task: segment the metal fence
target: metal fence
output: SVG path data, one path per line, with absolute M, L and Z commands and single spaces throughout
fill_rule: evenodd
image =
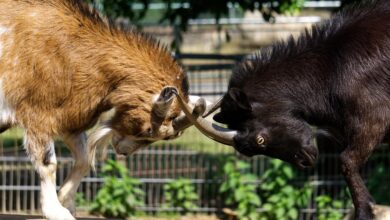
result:
M 145 206 L 140 209 L 150 213 L 164 211 L 163 185 L 168 182 L 181 177 L 190 179 L 196 186 L 196 190 L 200 198 L 198 202 L 199 208 L 195 211 L 207 213 L 221 212 L 221 196 L 218 189 L 223 179 L 218 175 L 221 171 L 221 165 L 227 156 L 235 154 L 231 148 L 206 140 L 193 129 L 189 135 L 185 135 L 173 143 L 166 142 L 145 148 L 128 157 L 126 163 L 132 176 L 141 180 L 143 189 L 146 193 L 145 198 Z M 35 173 L 29 159 L 25 155 L 22 144 L 20 131 L 16 129 L 0 136 L 0 213 L 11 213 L 28 212 L 33 213 L 39 211 L 39 179 Z M 240 60 L 243 56 L 197 55 L 177 55 L 178 59 L 185 64 L 190 82 L 190 93 L 203 96 L 210 99 L 215 99 L 225 92 L 232 67 L 236 61 Z M 326 194 L 336 198 L 346 187 L 340 172 L 337 149 L 332 147 L 330 143 L 320 139 L 320 148 L 321 156 L 315 169 L 297 171 L 297 175 L 294 184 L 299 185 L 309 181 L 313 189 L 312 201 L 306 208 L 301 210 L 299 219 L 315 219 L 316 209 L 314 199 L 317 195 Z M 99 171 L 104 162 L 99 162 L 96 174 L 92 172 L 83 180 L 79 190 L 85 197 L 87 201 L 92 201 L 102 184 L 103 180 L 99 175 Z M 375 171 L 379 164 L 389 167 L 390 159 L 385 149 L 379 148 L 374 154 L 363 172 L 366 177 Z M 58 163 L 57 185 L 60 185 L 70 171 L 72 164 L 72 159 L 59 146 L 57 154 L 59 158 Z M 251 165 L 250 172 L 260 175 L 266 170 L 268 159 L 261 156 L 250 158 L 240 158 L 247 160 Z M 340 212 L 345 212 L 348 210 L 343 208 Z M 347 197 L 341 199 L 347 202 Z

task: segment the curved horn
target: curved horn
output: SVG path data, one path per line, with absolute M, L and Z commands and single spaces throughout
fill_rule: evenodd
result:
M 152 122 L 152 131 L 157 131 L 160 126 L 164 120 L 174 99 L 174 94 L 176 94 L 178 90 L 174 87 L 167 86 L 162 89 L 159 96 L 153 104 L 152 111 L 151 124 Z
M 210 101 L 203 102 L 201 97 L 197 96 L 190 95 L 189 98 L 190 102 L 190 106 L 194 105 L 194 108 L 192 114 L 193 118 L 195 119 L 202 115 L 203 119 L 207 117 L 218 109 L 219 109 L 222 101 L 222 96 L 217 102 L 213 103 L 209 102 Z M 180 131 L 181 131 L 193 125 L 185 114 L 176 118 L 173 122 L 173 126 L 175 130 Z
M 184 114 L 176 118 L 173 122 L 173 128 L 178 131 L 181 131 L 193 125 L 188 117 Z M 192 113 L 192 117 L 195 119 L 196 119 L 205 112 L 206 108 L 205 103 L 203 99 L 198 99 L 195 103 Z
M 234 144 L 233 137 L 238 133 L 235 131 L 233 131 L 219 126 L 208 121 L 201 117 L 195 118 L 193 117 L 191 108 L 188 105 L 184 100 L 178 93 L 176 89 L 175 95 L 176 94 L 179 103 L 182 108 L 183 111 L 186 115 L 191 123 L 197 127 L 203 134 L 212 139 L 223 144 L 233 146 Z M 203 102 L 204 107 L 205 105 L 205 101 L 201 98 L 199 102 Z
M 220 108 L 222 103 L 223 97 L 223 96 L 220 98 L 214 103 L 209 107 L 210 106 L 207 106 L 207 110 L 206 111 L 203 115 L 204 118 L 209 116 L 209 115 L 213 113 Z

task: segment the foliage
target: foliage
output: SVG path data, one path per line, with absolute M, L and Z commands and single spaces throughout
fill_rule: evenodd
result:
M 163 0 L 159 1 L 151 0 L 84 0 L 88 3 L 93 4 L 96 8 L 100 9 L 111 18 L 126 17 L 130 19 L 131 21 L 136 22 L 142 19 L 149 8 L 149 3 L 165 3 L 167 6 L 165 13 L 161 16 L 161 22 L 166 20 L 173 24 L 179 24 L 182 30 L 186 30 L 189 20 L 192 19 L 198 18 L 205 14 L 211 15 L 218 20 L 223 16 L 229 16 L 229 8 L 233 5 L 237 6 L 244 11 L 260 11 L 263 15 L 264 19 L 268 21 L 273 15 L 273 13 L 286 13 L 295 14 L 302 8 L 305 0 L 256 0 L 252 1 L 246 0 L 229 0 L 231 1 L 219 0 L 210 1 L 204 0 Z M 133 10 L 133 5 L 138 3 L 144 6 L 141 10 Z M 173 3 L 177 5 L 178 2 L 180 7 L 173 7 Z
M 343 207 L 343 203 L 339 200 L 333 200 L 330 196 L 326 195 L 321 195 L 316 197 L 315 202 L 316 200 L 317 210 L 317 219 L 320 220 L 338 220 L 342 219 L 343 215 L 342 214 L 339 210 Z
M 389 205 L 390 205 L 390 187 L 387 183 L 390 179 L 390 174 L 383 163 L 374 167 L 371 174 L 367 180 L 367 186 L 371 194 L 375 200 L 378 204 Z
M 133 24 L 137 25 L 137 22 L 143 18 L 144 18 L 148 9 L 148 6 L 151 1 L 147 0 L 83 0 L 92 5 L 113 20 L 116 18 L 121 17 L 128 18 Z M 138 3 L 139 5 L 139 3 L 143 5 L 143 8 L 140 10 L 133 10 L 133 5 Z
M 181 209 L 181 214 L 185 214 L 196 208 L 198 207 L 195 203 L 197 199 L 198 201 L 198 196 L 195 192 L 195 189 L 193 185 L 190 180 L 186 179 L 178 179 L 164 185 L 164 196 L 166 203 L 166 207 L 179 208 Z
M 260 194 L 262 197 L 264 202 L 263 207 L 265 211 L 261 215 L 261 219 L 277 219 L 281 220 L 286 219 L 298 219 L 299 209 L 307 206 L 312 193 L 311 187 L 307 184 L 302 187 L 296 187 L 290 184 L 295 175 L 291 166 L 277 159 L 272 159 L 270 162 L 270 166 L 261 178 L 262 182 L 260 186 Z
M 298 14 L 303 7 L 304 5 L 305 0 L 297 0 L 293 1 L 283 1 L 280 3 L 280 7 L 279 11 L 284 13 L 287 14 L 294 15 Z
M 88 203 L 86 199 L 85 198 L 83 193 L 76 193 L 75 198 L 75 202 L 77 207 L 87 207 L 88 205 Z
M 92 204 L 91 208 L 91 212 L 101 214 L 106 217 L 114 217 L 125 218 L 134 215 L 136 211 L 136 208 L 143 205 L 143 201 L 144 191 L 139 188 L 140 184 L 141 184 L 138 180 L 134 179 L 129 176 L 127 168 L 117 162 L 109 159 L 103 168 L 104 184 L 102 188 L 98 192 L 95 200 Z
M 256 186 L 253 182 L 257 180 L 256 176 L 245 172 L 249 169 L 249 164 L 245 162 L 232 157 L 229 157 L 223 168 L 224 174 L 226 175 L 226 179 L 221 186 L 219 190 L 221 193 L 225 194 L 226 198 L 226 204 L 234 207 L 240 219 L 258 219 L 259 215 L 256 209 L 260 207 L 261 203 L 260 199 L 256 192 Z
M 159 23 L 168 22 L 174 29 L 174 40 L 171 46 L 178 50 L 182 40 L 182 32 L 186 31 L 190 20 L 198 18 L 206 14 L 216 18 L 218 29 L 220 29 L 218 23 L 220 18 L 229 15 L 229 7 L 233 6 L 237 6 L 243 11 L 260 11 L 266 21 L 273 21 L 274 13 L 281 13 L 296 14 L 303 6 L 304 0 L 232 0 L 228 1 L 222 0 L 215 0 L 211 1 L 207 0 L 162 0 L 158 1 L 152 0 L 84 0 L 94 6 L 112 19 L 120 17 L 129 19 L 133 25 L 137 25 L 145 16 L 149 8 L 149 4 L 157 2 L 164 3 L 168 6 L 161 14 Z M 133 5 L 136 3 L 140 3 L 144 5 L 143 9 L 139 10 L 133 10 Z M 177 5 L 178 2 L 179 7 L 173 7 L 173 3 Z

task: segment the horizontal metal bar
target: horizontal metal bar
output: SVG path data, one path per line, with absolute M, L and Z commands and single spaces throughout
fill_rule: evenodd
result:
M 203 60 L 201 59 L 209 60 L 213 59 L 222 60 L 231 60 L 235 61 L 240 60 L 247 55 L 245 54 L 205 54 L 174 54 L 174 57 L 178 59 L 194 59 Z
M 159 212 L 176 211 L 181 211 L 182 209 L 183 208 L 173 207 L 161 207 L 163 206 L 157 207 L 148 206 L 144 207 L 139 207 L 140 210 L 145 211 L 155 211 Z M 209 207 L 197 207 L 199 208 L 191 209 L 191 211 L 196 212 L 217 212 L 218 210 L 217 208 Z
M 157 150 L 149 149 L 141 149 L 133 154 L 133 156 L 135 155 L 144 154 L 165 155 L 196 155 L 200 153 L 196 151 L 186 150 L 161 150 L 155 149 Z M 30 158 L 27 156 L 0 156 L 0 163 L 3 162 L 31 162 Z M 65 157 L 57 157 L 57 161 L 62 162 L 72 162 L 73 158 L 69 156 Z M 112 154 L 113 152 L 112 151 L 110 150 Z
M 341 6 L 341 1 L 305 1 L 304 3 L 304 7 L 309 8 L 337 8 Z
M 31 159 L 27 156 L 0 156 L 0 163 L 3 162 L 31 162 Z M 73 161 L 72 157 L 57 157 L 57 161 L 60 162 L 69 162 Z
M 326 1 L 305 1 L 304 3 L 304 7 L 309 8 L 333 8 L 340 7 L 341 3 L 340 1 L 333 1 L 330 0 Z M 168 5 L 164 3 L 151 3 L 147 6 L 149 10 L 164 10 L 168 8 Z M 172 3 L 171 6 L 172 9 L 186 8 L 187 10 L 190 6 L 190 3 Z M 130 5 L 133 10 L 141 10 L 145 9 L 145 8 L 144 4 L 139 3 L 135 3 Z M 227 4 L 228 8 L 239 8 L 234 4 L 228 4 L 228 1 Z
M 318 210 L 313 208 L 312 209 L 308 208 L 302 208 L 304 209 L 300 209 L 301 214 L 302 213 L 313 214 L 318 212 Z M 332 210 L 336 210 L 345 214 L 350 212 L 350 209 L 330 209 Z M 327 212 L 329 211 L 325 211 L 323 212 Z
M 217 21 L 216 19 L 212 18 L 205 18 L 203 19 L 190 19 L 189 22 L 190 25 L 213 25 L 218 24 L 225 25 L 234 24 L 232 25 L 247 24 L 268 24 L 270 23 L 264 20 L 265 19 L 257 18 L 222 18 Z M 317 16 L 300 16 L 296 17 L 276 17 L 274 23 L 277 24 L 287 24 L 308 23 L 316 23 L 322 21 L 321 17 Z
M 199 71 L 216 70 L 231 70 L 234 66 L 236 64 L 200 64 L 202 65 L 196 64 L 198 65 L 186 65 L 185 68 L 186 70 L 191 71 Z M 203 73 L 198 73 L 201 74 Z
M 195 93 L 191 93 L 191 95 L 200 96 L 221 96 L 225 94 L 225 92 L 193 92 Z
M 0 190 L 15 191 L 36 191 L 40 190 L 40 186 L 28 185 L 0 185 Z
M 295 181 L 296 184 L 300 184 L 307 183 L 307 182 L 312 186 L 339 185 L 344 185 L 346 184 L 344 180 L 329 180 L 323 181 L 319 180 L 316 180 L 312 181 Z M 174 178 L 137 178 L 140 182 L 145 183 L 167 183 L 177 180 Z M 206 179 L 189 179 L 192 183 L 197 184 L 221 183 L 224 182 L 224 179 L 212 179 L 214 180 Z M 104 182 L 104 178 L 96 177 L 86 177 L 81 181 L 85 182 L 94 183 L 92 182 L 102 183 Z M 252 181 L 247 183 L 256 184 L 260 184 L 263 182 L 260 180 L 255 180 L 257 181 Z

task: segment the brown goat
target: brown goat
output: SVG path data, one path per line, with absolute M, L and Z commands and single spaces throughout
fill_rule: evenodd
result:
M 81 180 L 88 170 L 95 147 L 103 139 L 112 138 L 116 153 L 127 154 L 142 146 L 157 140 L 173 138 L 181 133 L 179 129 L 174 129 L 171 122 L 181 113 L 170 89 L 163 89 L 167 86 L 175 86 L 188 102 L 188 87 L 185 75 L 167 50 L 151 39 L 133 31 L 123 31 L 101 18 L 97 13 L 75 0 L 2 0 L 0 4 L 0 126 L 2 130 L 14 126 L 19 126 L 25 130 L 24 145 L 41 179 L 41 203 L 44 216 L 49 219 L 74 219 L 74 196 Z M 53 140 L 54 136 L 61 136 L 75 158 L 75 165 L 60 190 L 57 198 L 55 182 L 56 176 L 56 159 Z M 85 130 L 94 125 L 101 113 L 114 108 L 115 114 L 111 119 L 101 124 L 91 136 L 87 144 Z

